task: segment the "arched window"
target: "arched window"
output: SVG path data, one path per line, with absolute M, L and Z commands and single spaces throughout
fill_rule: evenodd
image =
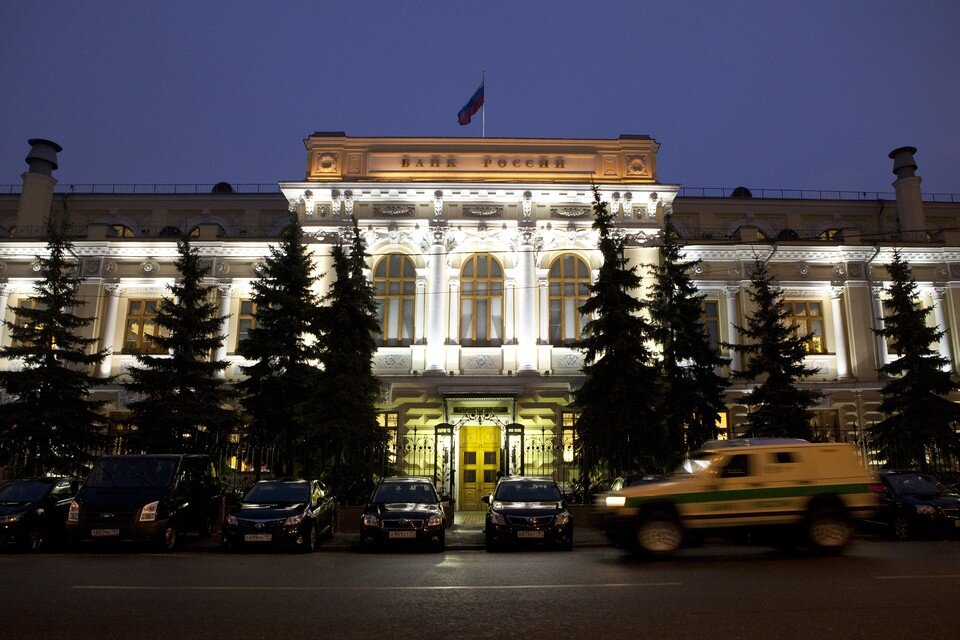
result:
M 122 224 L 113 224 L 110 228 L 115 237 L 122 238 L 130 238 L 135 236 L 133 230 L 126 226 Z
M 549 317 L 550 343 L 554 345 L 572 345 L 579 337 L 587 319 L 579 313 L 579 308 L 589 296 L 590 278 L 590 271 L 586 262 L 581 258 L 572 254 L 565 254 L 554 260 L 549 271 Z
M 378 316 L 382 333 L 378 338 L 378 344 L 389 346 L 407 345 L 412 344 L 414 337 L 414 330 L 416 279 L 415 265 L 409 257 L 401 254 L 391 254 L 380 260 L 373 273 L 373 283 L 378 309 Z
M 467 346 L 499 346 L 502 342 L 503 331 L 504 279 L 502 267 L 494 257 L 488 254 L 474 255 L 466 261 L 461 271 L 460 316 L 460 343 Z M 529 322 L 533 319 L 522 319 Z

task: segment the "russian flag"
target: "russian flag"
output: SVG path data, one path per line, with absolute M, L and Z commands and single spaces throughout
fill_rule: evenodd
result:
M 479 87 L 462 109 L 458 112 L 458 121 L 460 125 L 466 125 L 470 123 L 473 115 L 475 115 L 484 104 L 484 82 Z

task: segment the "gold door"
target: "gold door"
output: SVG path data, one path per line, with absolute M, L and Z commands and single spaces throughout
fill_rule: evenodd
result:
M 497 477 L 500 466 L 500 428 L 495 426 L 463 426 L 460 431 L 459 509 L 470 511 L 482 510 L 486 507 L 480 501 L 483 496 L 492 494 L 496 486 Z

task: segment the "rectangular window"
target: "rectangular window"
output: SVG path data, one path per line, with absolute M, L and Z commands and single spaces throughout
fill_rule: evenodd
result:
M 806 352 L 812 354 L 822 354 L 827 352 L 824 334 L 823 304 L 819 301 L 807 300 L 788 300 L 783 304 L 788 315 L 785 321 L 789 325 L 798 324 L 797 335 L 811 334 L 804 344 Z
M 257 324 L 257 316 L 256 318 L 257 309 L 256 304 L 251 300 L 241 300 L 238 316 L 237 335 L 236 348 L 239 350 L 240 343 L 248 338 L 250 330 L 256 328 Z
M 720 348 L 720 337 L 719 330 L 720 326 L 719 311 L 719 301 L 706 299 L 703 302 L 703 313 L 702 318 L 705 330 L 709 337 L 710 343 L 714 350 L 719 352 Z
M 160 328 L 155 322 L 161 299 L 133 299 L 129 301 L 125 326 L 123 348 L 123 353 L 134 354 L 164 354 L 164 350 L 157 345 L 149 337 L 160 335 Z
M 841 431 L 840 425 L 839 414 L 838 410 L 814 410 L 810 419 L 810 424 L 812 432 L 812 439 L 816 442 L 841 442 L 845 441 L 844 435 Z
M 563 411 L 561 414 L 561 441 L 562 451 L 561 458 L 564 463 L 573 463 L 577 444 L 576 423 L 579 417 L 579 412 L 569 411 Z
M 382 412 L 377 414 L 377 419 L 379 426 L 387 430 L 387 443 L 386 448 L 387 458 L 387 462 L 392 465 L 396 463 L 397 459 L 399 412 Z
M 22 310 L 42 310 L 46 307 L 40 303 L 36 298 L 23 298 L 17 307 Z M 29 322 L 26 317 L 19 314 L 16 314 L 14 322 L 15 326 L 21 327 L 25 327 L 29 326 Z M 24 341 L 16 341 L 15 346 L 25 347 L 26 346 L 33 346 L 32 341 L 28 342 Z M 40 329 L 40 326 L 36 326 L 35 329 Z

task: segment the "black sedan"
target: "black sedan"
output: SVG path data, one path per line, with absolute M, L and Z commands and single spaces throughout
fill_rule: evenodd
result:
M 903 540 L 923 535 L 960 535 L 960 496 L 955 493 L 932 477 L 920 473 L 905 471 L 883 471 L 878 474 L 884 487 L 878 519 L 894 539 Z
M 244 546 L 253 547 L 278 546 L 292 548 L 309 553 L 316 549 L 320 537 L 332 533 L 334 528 L 335 503 L 318 480 L 267 480 L 256 483 L 243 497 L 238 510 L 226 517 L 222 530 L 222 543 L 228 549 L 236 549 Z
M 518 477 L 501 479 L 493 496 L 483 496 L 482 501 L 489 505 L 485 520 L 485 542 L 487 551 L 492 551 L 504 544 L 527 543 L 541 543 L 555 545 L 564 550 L 572 550 L 574 522 L 571 515 L 567 510 L 556 482 L 552 478 Z
M 67 512 L 80 487 L 80 480 L 66 477 L 44 478 L 14 480 L 0 485 L 0 542 L 3 546 L 14 545 L 26 551 L 39 551 L 48 543 L 63 540 Z
M 392 477 L 381 480 L 373 492 L 362 516 L 361 537 L 362 545 L 393 543 L 421 543 L 430 545 L 435 551 L 443 551 L 445 544 L 444 514 L 439 497 L 432 483 L 424 478 L 412 478 Z

